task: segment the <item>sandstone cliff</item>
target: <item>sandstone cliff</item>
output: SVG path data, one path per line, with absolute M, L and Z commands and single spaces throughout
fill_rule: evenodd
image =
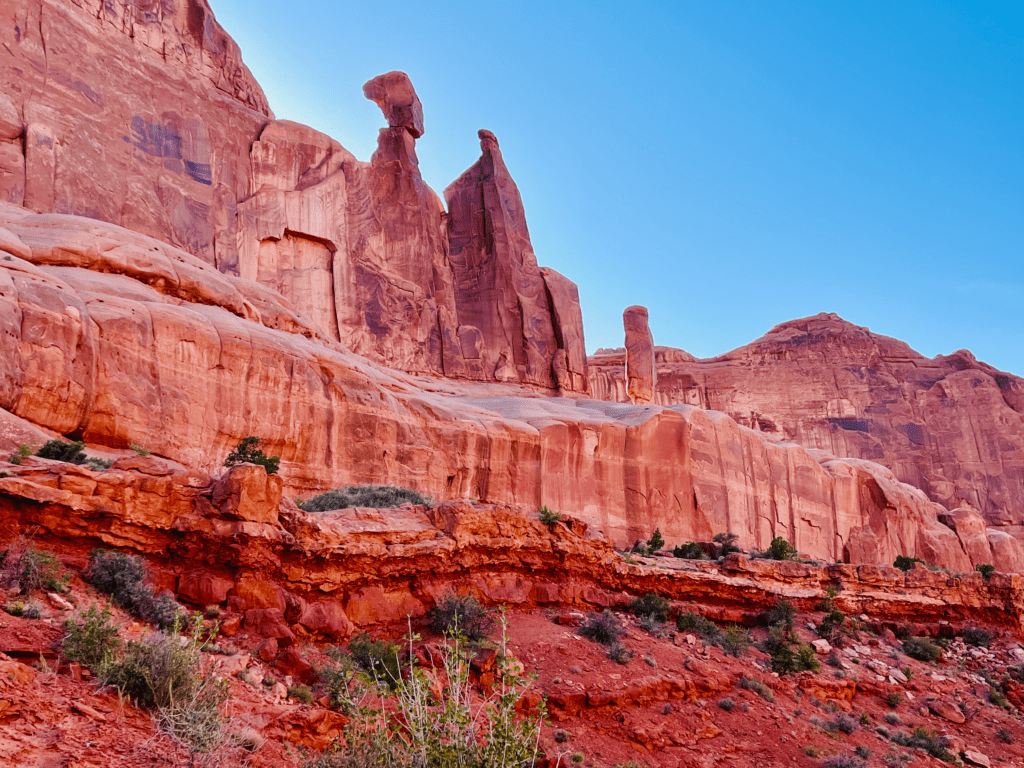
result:
M 989 525 L 1021 536 L 1024 526 L 1024 380 L 977 361 L 967 350 L 929 360 L 898 340 L 874 334 L 828 314 L 781 324 L 753 343 L 716 358 L 700 361 L 678 349 L 656 348 L 658 376 L 654 401 L 663 405 L 686 404 L 727 413 L 736 421 L 775 440 L 791 441 L 835 455 L 869 460 L 889 467 L 900 481 L 922 489 L 930 499 L 949 508 L 968 506 L 982 513 Z M 604 351 L 589 358 L 593 396 L 628 403 L 622 351 Z

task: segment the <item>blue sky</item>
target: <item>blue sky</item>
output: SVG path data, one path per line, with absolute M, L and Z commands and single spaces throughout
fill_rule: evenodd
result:
M 476 129 L 494 130 L 523 198 L 537 259 L 579 283 L 588 350 L 622 345 L 621 310 L 634 303 L 648 306 L 655 340 L 707 358 L 747 343 L 780 322 L 825 311 L 906 341 L 928 356 L 966 348 L 994 366 L 1024 376 L 1024 2 L 881 0 L 717 0 L 661 2 L 545 2 L 434 4 L 401 0 L 373 3 L 212 0 L 213 10 L 266 92 L 277 118 L 296 120 L 331 135 L 362 160 L 372 155 L 383 116 L 360 92 L 365 80 L 394 68 L 408 72 L 424 105 L 426 133 L 417 146 L 424 178 L 439 193 L 480 155 Z

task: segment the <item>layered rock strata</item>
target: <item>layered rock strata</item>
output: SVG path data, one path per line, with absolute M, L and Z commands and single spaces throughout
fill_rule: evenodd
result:
M 981 622 L 1024 629 L 1024 575 L 954 576 L 920 567 L 906 574 L 888 567 L 784 563 L 731 556 L 722 564 L 662 559 L 628 563 L 602 538 L 574 519 L 550 526 L 507 506 L 476 507 L 464 502 L 389 510 L 354 509 L 306 514 L 281 496 L 282 482 L 252 465 L 241 465 L 217 479 L 152 458 L 135 457 L 120 460 L 110 470 L 98 473 L 77 466 L 35 459 L 0 480 L 0 521 L 12 530 L 33 529 L 39 541 L 66 554 L 85 556 L 97 543 L 146 554 L 160 583 L 195 605 L 220 604 L 243 614 L 248 630 L 273 637 L 285 648 L 299 636 L 345 637 L 359 627 L 418 616 L 455 585 L 480 596 L 485 602 L 525 606 L 574 605 L 584 607 L 624 605 L 632 594 L 654 592 L 675 599 L 715 605 L 722 617 L 734 621 L 754 615 L 784 596 L 803 610 L 812 610 L 829 586 L 839 588 L 839 608 L 854 615 L 869 610 L 874 621 Z
M 599 528 L 618 544 L 627 545 L 659 528 L 671 544 L 733 530 L 745 546 L 764 549 L 775 536 L 785 537 L 809 555 L 830 559 L 890 563 L 897 554 L 917 556 L 963 571 L 975 564 L 952 530 L 937 521 L 943 509 L 871 462 L 816 456 L 793 444 L 779 444 L 723 415 L 687 406 L 667 408 L 537 396 L 508 386 L 418 382 L 372 364 L 317 335 L 284 298 L 243 279 L 223 275 L 193 256 L 110 225 L 75 217 L 30 214 L 21 209 L 0 206 L 0 352 L 10 364 L 0 370 L 0 407 L 30 427 L 81 437 L 91 444 L 122 450 L 135 443 L 201 471 L 212 472 L 243 437 L 257 434 L 268 452 L 282 457 L 282 477 L 290 494 L 356 483 L 388 483 L 412 487 L 438 498 L 470 498 L 571 511 Z M 1016 556 L 1000 544 L 998 558 Z
M 929 360 L 900 341 L 875 334 L 828 314 L 780 324 L 756 342 L 715 358 L 700 361 L 680 350 L 656 347 L 658 377 L 654 402 L 665 405 L 682 404 L 722 411 L 746 426 L 774 440 L 791 441 L 838 456 L 864 459 L 887 466 L 900 481 L 922 489 L 933 500 L 948 508 L 968 506 L 981 512 L 989 526 L 1024 536 L 1024 379 L 996 370 L 963 351 Z M 593 396 L 629 403 L 628 383 L 624 369 L 626 352 L 603 350 L 589 360 Z

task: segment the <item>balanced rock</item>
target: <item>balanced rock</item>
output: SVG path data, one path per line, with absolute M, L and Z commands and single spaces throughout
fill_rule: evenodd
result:
M 366 98 L 373 100 L 383 111 L 390 127 L 405 128 L 416 139 L 424 134 L 423 108 L 407 74 L 403 72 L 394 71 L 375 77 L 363 85 L 363 92 Z

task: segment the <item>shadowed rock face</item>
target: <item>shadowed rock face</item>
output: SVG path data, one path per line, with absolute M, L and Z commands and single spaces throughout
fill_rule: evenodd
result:
M 42 212 L 73 213 L 112 222 L 177 245 L 228 272 L 236 268 L 235 202 L 249 193 L 249 145 L 271 115 L 264 94 L 243 63 L 237 46 L 216 22 L 205 0 L 161 4 L 134 0 L 86 0 L 74 3 L 45 0 L 37 2 L 5 2 L 0 9 L 0 184 L 0 199 Z
M 716 358 L 698 361 L 680 350 L 656 347 L 658 378 L 654 402 L 665 404 L 684 403 L 722 412 L 773 439 L 788 440 L 838 456 L 866 459 L 889 467 L 898 479 L 924 490 L 931 499 L 950 509 L 965 503 L 980 511 L 990 526 L 1004 526 L 1006 531 L 1024 533 L 1024 388 L 1024 380 L 980 363 L 966 350 L 928 360 L 901 341 L 874 334 L 830 314 L 780 324 L 756 342 Z M 628 401 L 621 351 L 603 352 L 590 358 L 591 384 L 595 396 L 621 402 Z

